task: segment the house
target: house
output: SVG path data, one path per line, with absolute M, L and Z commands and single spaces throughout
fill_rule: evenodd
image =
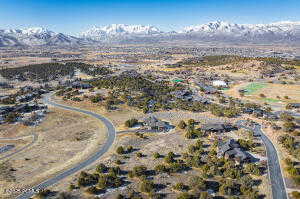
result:
M 74 82 L 71 84 L 72 88 L 81 89 L 88 89 L 93 87 L 91 85 L 87 83 L 82 83 L 77 81 L 75 82 Z
M 192 93 L 190 91 L 186 90 L 177 90 L 179 91 L 175 91 L 170 94 L 174 95 L 177 99 L 181 99 L 187 101 L 191 101 L 193 98 Z
M 0 148 L 0 153 L 3 153 L 8 151 L 15 147 L 14 145 L 6 145 L 1 147 Z
M 5 115 L 6 115 L 14 109 L 13 107 L 9 106 L 1 106 L 0 109 L 0 115 L 4 116 Z
M 168 130 L 168 125 L 167 123 L 160 120 L 153 116 L 149 116 L 151 117 L 146 118 L 143 123 L 143 127 L 144 126 L 149 130 L 153 130 L 159 132 L 165 131 L 164 132 Z
M 271 120 L 275 120 L 279 119 L 277 115 L 273 113 L 269 112 L 264 112 L 263 118 Z
M 201 88 L 205 94 L 213 94 L 218 93 L 218 90 L 215 88 L 211 86 L 205 84 L 201 82 L 199 82 L 198 81 L 197 86 Z
M 202 96 L 198 95 L 199 96 L 194 96 L 194 101 L 199 102 L 205 104 L 209 104 L 210 103 L 210 99 L 205 97 L 206 96 Z
M 22 92 L 29 92 L 34 90 L 35 89 L 31 86 L 25 86 L 20 89 Z
M 300 103 L 289 103 L 287 106 L 293 109 L 300 109 Z
M 223 132 L 227 132 L 235 129 L 237 128 L 231 125 L 232 124 L 218 123 L 206 123 L 208 124 L 204 124 L 201 128 L 201 130 L 205 131 L 206 132 L 218 132 L 222 133 Z
M 1 114 L 0 116 L 0 124 L 3 124 L 5 120 L 5 119 Z
M 212 82 L 213 86 L 216 87 L 224 87 L 222 88 L 227 87 L 228 87 L 227 83 L 225 81 L 221 80 L 216 80 Z
M 219 158 L 225 157 L 227 159 L 233 159 L 238 162 L 240 163 L 249 161 L 251 157 L 240 147 L 240 144 L 233 139 L 230 139 L 225 142 L 220 141 L 218 146 L 218 150 L 217 155 Z
M 36 97 L 37 97 L 38 93 L 32 92 L 34 93 L 23 94 L 25 95 L 20 95 L 15 98 L 17 102 L 28 102 L 32 100 Z

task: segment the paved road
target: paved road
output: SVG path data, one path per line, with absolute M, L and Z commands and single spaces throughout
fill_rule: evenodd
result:
M 46 180 L 38 185 L 36 185 L 36 186 L 29 188 L 33 190 L 44 189 L 48 187 L 57 183 L 63 179 L 79 171 L 85 167 L 92 164 L 107 152 L 113 143 L 115 139 L 116 135 L 115 127 L 113 125 L 108 119 L 98 114 L 88 111 L 59 104 L 50 101 L 50 95 L 48 94 L 49 95 L 45 95 L 43 99 L 44 103 L 60 108 L 78 112 L 86 114 L 95 118 L 99 120 L 104 123 L 108 130 L 108 136 L 106 141 L 102 147 L 99 150 L 89 157 L 84 161 L 78 164 L 73 167 L 62 172 L 56 176 Z M 17 199 L 26 199 L 32 197 L 35 193 L 34 191 L 30 191 L 22 194 L 17 197 Z
M 0 160 L 2 160 L 10 157 L 28 148 L 34 144 L 37 140 L 38 136 L 36 133 L 32 133 L 29 135 L 23 136 L 12 138 L 0 138 L 0 140 L 8 141 L 11 140 L 17 140 L 25 138 L 31 136 L 33 137 L 33 139 L 31 143 L 15 151 L 0 158 Z
M 250 130 L 254 130 L 255 134 L 260 135 L 261 138 L 265 145 L 267 153 L 268 160 L 268 164 L 269 178 L 271 183 L 273 199 L 287 199 L 286 189 L 283 177 L 278 158 L 277 152 L 274 146 L 267 136 L 266 137 L 261 128 L 261 125 L 257 124 L 252 128 L 247 127 L 243 125 L 244 124 L 242 123 L 246 121 L 239 121 L 236 123 L 241 127 Z

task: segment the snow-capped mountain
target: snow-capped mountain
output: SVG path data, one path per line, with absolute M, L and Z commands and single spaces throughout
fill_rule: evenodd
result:
M 187 35 L 200 39 L 205 40 L 218 40 L 222 39 L 225 41 L 229 41 L 233 40 L 238 41 L 252 41 L 256 42 L 262 41 L 267 42 L 300 41 L 300 22 L 291 22 L 287 21 L 267 24 L 239 24 L 231 23 L 220 21 L 208 23 L 206 24 L 186 27 L 181 33 Z
M 102 27 L 98 27 L 94 26 L 94 27 L 82 33 L 81 32 L 81 36 L 85 38 L 89 38 L 102 41 L 102 40 L 117 39 L 132 37 L 153 36 L 163 33 L 159 29 L 153 26 L 133 25 L 117 24 L 113 24 L 111 25 Z
M 83 41 L 82 39 L 60 33 L 56 33 L 52 31 L 43 28 L 37 27 L 38 28 L 16 29 L 12 29 L 0 30 L 0 47 L 11 46 L 46 46 L 44 45 L 51 46 L 56 45 L 60 46 L 67 45 L 78 45 L 82 43 Z
M 238 24 L 220 21 L 216 21 L 200 25 L 190 26 L 185 28 L 181 31 L 177 32 L 174 31 L 164 32 L 153 26 L 135 25 L 114 24 L 102 27 L 94 27 L 82 33 L 77 37 L 61 33 L 57 33 L 43 28 L 38 28 L 16 29 L 0 30 L 0 47 L 11 46 L 60 46 L 81 45 L 85 44 L 92 45 L 96 45 L 107 42 L 128 43 L 155 43 L 163 41 L 171 41 L 186 40 L 194 42 L 221 42 L 226 43 L 231 42 L 236 43 L 259 43 L 268 44 L 277 43 L 300 44 L 300 22 L 292 22 L 288 21 L 265 24 Z

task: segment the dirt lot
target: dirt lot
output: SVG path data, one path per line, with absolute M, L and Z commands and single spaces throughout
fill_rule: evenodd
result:
M 106 138 L 106 128 L 97 120 L 84 115 L 62 110 L 60 109 L 50 108 L 50 112 L 40 126 L 34 127 L 29 127 L 25 128 L 20 125 L 13 125 L 9 128 L 2 128 L 0 131 L 1 135 L 9 137 L 25 135 L 35 131 L 38 136 L 38 140 L 30 148 L 15 155 L 7 161 L 12 167 L 13 169 L 11 173 L 14 177 L 14 181 L 1 180 L 1 193 L 3 193 L 3 189 L 7 189 L 12 187 L 19 188 L 37 183 L 46 178 L 81 161 L 94 151 L 99 148 Z

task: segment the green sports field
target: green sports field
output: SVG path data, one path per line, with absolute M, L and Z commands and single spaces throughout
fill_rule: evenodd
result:
M 263 88 L 267 87 L 267 84 L 265 83 L 251 83 L 247 85 L 244 89 L 246 90 L 245 94 L 248 95 L 254 94 L 256 92 Z

